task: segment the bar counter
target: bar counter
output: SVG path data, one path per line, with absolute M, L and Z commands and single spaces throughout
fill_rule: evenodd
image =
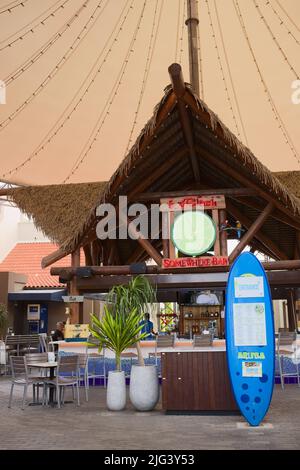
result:
M 172 351 L 167 350 L 163 350 L 161 355 L 162 373 L 162 406 L 165 411 L 170 412 L 182 411 L 189 412 L 237 412 L 238 410 L 231 388 L 227 367 L 225 346 L 218 347 L 196 348 L 176 348 Z

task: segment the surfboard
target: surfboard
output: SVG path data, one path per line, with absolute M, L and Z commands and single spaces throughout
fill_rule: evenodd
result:
M 251 426 L 258 426 L 268 411 L 272 398 L 275 368 L 275 341 L 273 307 L 269 284 L 264 268 L 254 254 L 245 251 L 236 260 L 230 269 L 226 291 L 225 314 L 225 331 L 227 360 L 232 389 L 238 406 L 242 414 Z

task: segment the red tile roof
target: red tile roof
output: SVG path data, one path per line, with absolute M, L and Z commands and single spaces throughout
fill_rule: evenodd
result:
M 0 264 L 0 271 L 13 272 L 27 275 L 28 277 L 26 285 L 26 288 L 56 288 L 65 287 L 65 284 L 60 284 L 58 276 L 50 276 L 50 268 L 53 266 L 60 267 L 71 266 L 71 256 L 69 255 L 50 266 L 44 269 L 41 268 L 41 259 L 59 248 L 56 244 L 48 242 L 35 242 L 33 243 L 17 243 L 14 247 Z M 81 252 L 81 264 L 84 264 L 83 259 L 83 252 Z

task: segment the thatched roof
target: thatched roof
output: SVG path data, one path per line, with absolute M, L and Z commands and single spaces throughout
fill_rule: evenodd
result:
M 284 171 L 282 172 L 274 172 L 273 174 L 284 185 L 290 193 L 300 199 L 300 171 Z
M 51 240 L 59 244 L 67 253 L 74 247 L 74 241 L 86 230 L 86 225 L 94 213 L 95 208 L 101 197 L 103 191 L 106 186 L 107 182 L 100 182 L 98 183 L 68 184 L 63 185 L 35 186 L 12 189 L 10 193 L 11 200 L 19 207 L 21 211 L 32 217 L 36 226 Z
M 67 252 L 72 251 L 95 222 L 95 209 L 99 203 L 112 201 L 120 194 L 129 194 L 164 164 L 170 162 L 169 170 L 156 179 L 152 179 L 144 191 L 165 191 L 188 188 L 193 180 L 188 150 L 183 133 L 179 116 L 176 97 L 171 86 L 167 86 L 162 99 L 155 108 L 153 115 L 141 132 L 132 148 L 108 182 L 72 184 L 18 188 L 11 191 L 11 199 L 22 211 L 33 218 L 36 225 L 47 237 L 56 242 Z M 238 172 L 275 199 L 281 201 L 284 209 L 289 217 L 295 217 L 300 224 L 300 172 L 283 172 L 272 174 L 235 136 L 209 108 L 192 91 L 188 83 L 183 98 L 188 110 L 201 171 L 201 181 L 215 181 L 214 188 L 240 187 L 240 183 L 229 174 L 219 169 L 203 157 L 202 152 L 213 155 L 234 171 Z M 289 256 L 291 257 L 294 233 L 283 233 L 284 227 L 273 220 L 268 227 L 268 232 L 276 244 L 287 238 Z M 241 207 L 248 219 L 255 220 L 260 211 L 250 210 L 245 208 Z M 171 164 L 177 151 L 184 151 L 184 155 Z M 252 198 L 253 203 L 264 203 L 264 201 Z

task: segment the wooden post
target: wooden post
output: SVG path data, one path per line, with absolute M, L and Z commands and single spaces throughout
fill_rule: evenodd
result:
M 189 56 L 189 60 L 190 80 L 193 90 L 200 97 L 199 80 L 199 74 L 198 51 L 199 46 L 198 43 L 198 36 L 197 31 L 199 22 L 197 4 L 196 0 L 187 0 L 187 18 L 186 23 L 188 30 Z
M 75 324 L 76 323 L 80 323 L 80 304 L 76 302 L 71 304 L 71 323 Z M 75 268 L 80 267 L 80 246 L 79 248 L 75 248 L 77 249 L 71 253 L 71 262 L 72 268 Z M 71 279 L 70 284 L 70 291 L 69 295 L 75 295 L 73 296 L 79 295 L 79 291 L 76 284 L 76 277 L 75 277 Z
M 269 202 L 263 211 L 249 229 L 245 235 L 241 239 L 239 244 L 238 244 L 230 255 L 229 258 L 231 264 L 249 243 L 262 226 L 272 211 L 274 206 L 272 202 Z
M 294 331 L 296 328 L 297 330 L 297 323 L 295 309 L 294 294 L 292 290 L 291 289 L 288 293 L 287 302 L 287 309 L 289 324 L 289 331 Z
M 94 263 L 93 262 L 91 254 L 91 244 L 89 243 L 85 245 L 84 244 L 83 250 L 84 248 L 85 260 L 85 264 L 86 266 L 90 266 Z
M 227 232 L 224 230 L 223 229 L 220 233 L 220 252 L 221 256 L 228 256 L 227 241 Z M 219 214 L 219 223 L 220 225 L 224 223 L 226 223 L 225 222 L 227 218 L 226 210 L 224 209 L 220 209 Z M 220 230 L 220 226 L 218 228 L 218 230 Z
M 168 227 L 169 216 L 168 213 L 164 212 L 163 211 L 161 215 L 162 225 L 162 235 L 163 253 L 163 257 L 165 258 L 169 258 L 169 241 L 170 235 Z M 168 238 L 165 238 L 166 235 L 168 235 Z
M 221 252 L 220 241 L 219 220 L 219 210 L 215 209 L 216 210 L 212 210 L 212 217 L 215 223 L 216 227 L 216 238 L 214 246 L 214 252 L 215 256 L 220 256 Z

